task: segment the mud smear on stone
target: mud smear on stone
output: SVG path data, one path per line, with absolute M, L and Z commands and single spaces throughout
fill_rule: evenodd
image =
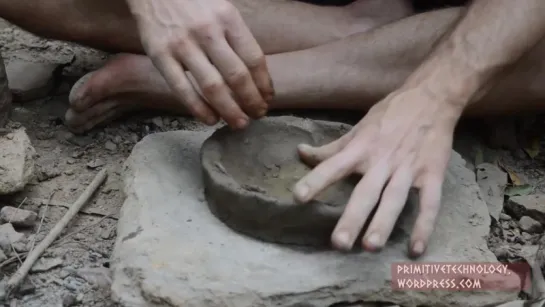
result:
M 212 212 L 229 227 L 252 237 L 271 242 L 318 247 L 329 247 L 331 233 L 342 213 L 360 177 L 355 176 L 342 180 L 327 188 L 308 204 L 299 204 L 294 200 L 293 187 L 304 176 L 310 172 L 311 168 L 301 161 L 297 152 L 297 146 L 303 143 L 315 146 L 324 145 L 337 139 L 349 131 L 350 126 L 332 122 L 306 120 L 293 117 L 274 117 L 253 122 L 249 128 L 242 131 L 234 131 L 226 127 L 215 132 L 205 143 L 201 152 L 201 158 L 205 175 L 206 197 Z

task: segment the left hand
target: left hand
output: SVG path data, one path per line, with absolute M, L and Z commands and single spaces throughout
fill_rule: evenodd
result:
M 305 203 L 311 200 L 324 189 L 354 172 L 364 175 L 356 187 L 332 235 L 332 242 L 338 249 L 350 250 L 373 209 L 380 200 L 378 209 L 364 236 L 362 244 L 368 250 L 378 250 L 384 246 L 406 202 L 411 187 L 420 188 L 420 211 L 411 236 L 410 253 L 414 256 L 420 256 L 425 250 L 434 227 L 440 206 L 443 181 L 451 152 L 454 129 L 462 111 L 461 107 L 436 99 L 419 88 L 411 88 L 394 92 L 370 109 L 367 115 L 348 133 L 332 143 L 319 147 L 313 147 L 303 144 L 298 148 L 301 158 L 307 163 L 317 166 L 294 186 L 295 196 L 298 201 Z

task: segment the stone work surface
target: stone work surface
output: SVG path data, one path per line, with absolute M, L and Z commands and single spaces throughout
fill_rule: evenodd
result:
M 0 128 L 2 128 L 6 125 L 9 115 L 11 108 L 12 100 L 11 94 L 9 90 L 7 77 L 4 62 L 0 53 Z
M 212 132 L 193 132 L 179 131 L 150 135 L 136 145 L 125 165 L 124 175 L 126 200 L 121 211 L 112 265 L 114 271 L 112 290 L 114 299 L 126 307 L 163 306 L 234 306 L 239 307 L 262 306 L 329 306 L 341 302 L 388 302 L 404 306 L 478 306 L 515 299 L 517 294 L 513 292 L 475 292 L 453 291 L 432 292 L 394 291 L 391 287 L 391 262 L 406 261 L 407 242 L 415 212 L 415 205 L 410 206 L 397 234 L 380 254 L 362 253 L 341 254 L 333 251 L 304 251 L 254 240 L 234 232 L 211 214 L 204 200 L 199 154 L 202 143 Z M 489 232 L 490 216 L 473 174 L 458 154 L 454 153 L 446 179 L 443 204 L 436 230 L 427 254 L 418 261 L 496 262 L 495 256 L 488 250 L 485 239 Z

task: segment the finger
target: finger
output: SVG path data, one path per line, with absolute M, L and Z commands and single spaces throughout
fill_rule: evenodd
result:
M 229 89 L 218 71 L 210 62 L 198 45 L 190 40 L 186 40 L 180 44 L 175 53 L 188 69 L 191 73 L 199 85 L 204 96 L 208 101 L 209 105 L 224 119 L 229 126 L 240 129 L 245 128 L 249 122 L 249 118 L 241 109 L 230 94 Z M 218 39 L 219 36 L 210 33 L 207 39 L 212 40 Z
M 213 110 L 209 108 L 188 80 L 182 67 L 180 67 L 180 63 L 170 56 L 165 55 L 161 56 L 155 56 L 151 58 L 154 64 L 161 73 L 173 91 L 184 104 L 193 116 L 209 125 L 213 125 L 217 123 L 218 119 Z
M 428 241 L 432 234 L 439 211 L 441 202 L 443 177 L 438 175 L 429 175 L 424 181 L 419 193 L 420 193 L 419 198 L 420 203 L 419 207 L 420 211 L 415 223 L 411 238 L 411 241 L 409 254 L 414 257 L 418 257 L 424 253 L 427 247 Z
M 261 48 L 238 11 L 230 18 L 229 18 L 224 21 L 226 25 L 226 38 L 233 49 L 247 66 L 257 87 L 265 100 L 270 101 L 274 95 L 274 89 L 267 65 L 266 58 Z
M 353 137 L 355 129 L 351 130 L 338 139 L 332 142 L 322 146 L 316 147 L 311 146 L 307 144 L 300 144 L 297 149 L 300 156 L 302 160 L 310 166 L 314 166 L 325 160 L 329 159 L 331 157 L 335 154 L 341 151 Z
M 239 98 L 239 106 L 249 115 L 254 118 L 260 118 L 266 114 L 268 106 L 257 87 L 247 67 L 232 49 L 224 38 L 220 40 L 209 40 L 210 44 L 205 47 L 212 62 L 218 69 L 234 94 Z
M 357 153 L 353 151 L 349 151 L 343 150 L 320 164 L 296 183 L 294 189 L 294 196 L 296 200 L 302 203 L 305 203 L 309 201 L 322 191 L 337 181 L 349 175 L 352 171 L 357 161 L 358 157 Z
M 404 207 L 414 178 L 411 168 L 411 163 L 408 162 L 401 165 L 390 179 L 388 184 L 382 195 L 380 203 L 366 234 L 363 241 L 363 245 L 367 250 L 374 251 L 381 249 L 386 243 L 396 223 L 398 218 Z
M 389 177 L 390 169 L 385 163 L 381 162 L 373 167 L 362 179 L 355 188 L 343 213 L 332 234 L 332 242 L 335 247 L 344 250 L 350 250 L 363 227 L 367 219 L 380 198 L 381 193 L 385 184 Z

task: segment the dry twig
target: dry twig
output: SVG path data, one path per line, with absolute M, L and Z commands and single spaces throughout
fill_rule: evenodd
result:
M 9 296 L 22 282 L 36 261 L 49 246 L 53 243 L 63 230 L 73 218 L 88 201 L 101 184 L 103 183 L 107 176 L 106 170 L 102 169 L 96 176 L 86 189 L 61 219 L 41 242 L 37 245 L 35 249 L 28 253 L 26 259 L 22 265 L 8 281 L 6 284 L 6 295 Z

